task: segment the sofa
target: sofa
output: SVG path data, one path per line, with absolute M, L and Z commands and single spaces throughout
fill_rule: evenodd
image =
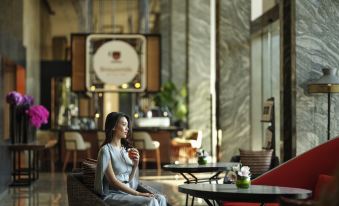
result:
M 76 169 L 71 173 L 67 173 L 67 188 L 68 202 L 69 206 L 109 206 L 93 191 L 96 165 L 96 160 L 88 158 L 82 161 L 81 168 Z M 147 185 L 140 181 L 137 188 L 137 191 L 142 192 L 148 192 L 156 194 L 161 194 L 157 190 Z M 170 205 L 167 201 L 167 206 L 171 206 Z
M 293 158 L 258 177 L 251 181 L 253 185 L 261 185 L 280 186 L 302 188 L 312 190 L 313 196 L 311 201 L 308 200 L 303 203 L 298 204 L 301 205 L 315 205 L 318 200 L 324 192 L 325 188 L 336 180 L 334 177 L 335 172 L 339 172 L 339 137 L 335 138 L 317 146 L 302 154 Z M 259 206 L 259 203 L 246 203 L 224 202 L 223 206 Z M 268 203 L 267 205 L 280 205 L 277 203 Z
M 68 205 L 71 206 L 109 206 L 97 195 L 83 183 L 83 175 L 80 171 L 75 173 L 68 173 L 67 176 L 67 185 Z M 140 181 L 137 190 L 140 192 L 144 192 L 159 193 L 158 191 L 151 187 L 141 182 Z M 167 205 L 170 206 L 169 202 Z

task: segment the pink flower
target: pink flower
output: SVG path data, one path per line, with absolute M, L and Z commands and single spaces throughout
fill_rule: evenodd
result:
M 40 128 L 42 124 L 44 124 L 48 123 L 49 112 L 48 111 L 44 106 L 40 105 L 35 105 L 26 110 L 27 115 L 30 117 L 30 122 L 34 127 L 39 128 Z

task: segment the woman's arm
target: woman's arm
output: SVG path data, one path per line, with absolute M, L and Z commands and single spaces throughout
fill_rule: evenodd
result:
M 130 148 L 128 152 L 128 155 L 130 159 L 131 159 L 133 163 L 132 170 L 129 177 L 129 181 L 133 181 L 132 180 L 135 176 L 139 162 L 140 156 L 138 150 L 135 148 Z
M 155 195 L 151 193 L 142 193 L 135 190 L 127 186 L 118 180 L 115 175 L 110 161 L 109 161 L 107 169 L 106 168 L 105 174 L 107 178 L 111 185 L 120 190 L 129 194 L 135 195 L 137 196 L 141 196 L 152 197 Z

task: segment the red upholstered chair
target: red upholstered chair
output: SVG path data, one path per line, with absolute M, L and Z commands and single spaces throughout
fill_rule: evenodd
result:
M 315 147 L 308 151 L 286 162 L 256 178 L 252 182 L 252 184 L 257 185 L 266 185 L 277 186 L 294 187 L 308 189 L 313 191 L 313 196 L 316 189 L 317 180 L 320 175 L 334 175 L 335 171 L 339 169 L 339 137 L 337 137 L 320 145 Z M 253 203 L 246 203 L 224 202 L 224 206 L 259 206 L 259 204 Z M 273 204 L 264 204 L 267 205 L 280 205 L 277 203 Z

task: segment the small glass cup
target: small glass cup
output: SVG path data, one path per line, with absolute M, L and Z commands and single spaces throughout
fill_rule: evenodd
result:
M 133 160 L 135 157 L 135 152 L 133 148 L 129 148 L 128 150 L 128 154 L 129 158 Z

